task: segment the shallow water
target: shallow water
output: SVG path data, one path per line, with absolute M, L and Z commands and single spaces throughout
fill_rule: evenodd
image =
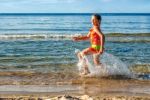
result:
M 55 72 L 65 73 L 69 75 L 68 72 L 73 72 L 78 73 L 77 64 L 78 60 L 74 53 L 75 48 L 79 48 L 81 50 L 89 46 L 89 42 L 78 42 L 76 43 L 70 40 L 51 40 L 44 39 L 40 40 L 6 40 L 0 41 L 0 47 L 1 51 L 0 58 L 0 70 L 3 71 L 29 71 L 46 73 Z M 130 70 L 130 71 L 134 73 L 134 78 L 141 79 L 150 80 L 149 76 L 150 70 L 149 68 L 150 54 L 149 50 L 150 44 L 149 42 L 124 42 L 126 43 L 120 42 L 109 42 L 109 41 L 105 43 L 106 52 L 112 54 L 122 61 Z M 109 60 L 109 57 L 105 58 Z
M 0 58 L 0 68 L 2 71 L 13 70 L 32 70 L 39 71 L 41 70 L 46 72 L 47 71 L 55 71 L 64 69 L 69 68 L 75 69 L 76 67 L 77 59 L 74 53 L 75 48 L 77 48 L 81 50 L 87 47 L 89 47 L 89 42 L 74 42 L 70 40 L 61 40 L 57 41 L 53 40 L 2 40 L 4 41 L 0 41 L 0 51 L 1 49 Z M 150 43 L 148 42 L 129 42 L 125 43 L 119 42 L 106 42 L 105 47 L 107 52 L 117 57 L 130 67 L 132 65 L 145 65 L 149 66 L 150 57 L 149 46 L 150 48 Z

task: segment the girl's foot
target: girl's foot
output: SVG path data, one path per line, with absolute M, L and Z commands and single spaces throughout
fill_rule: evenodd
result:
M 80 76 L 91 74 L 90 73 L 88 69 L 84 69 L 84 71 L 83 69 L 81 73 L 80 71 Z

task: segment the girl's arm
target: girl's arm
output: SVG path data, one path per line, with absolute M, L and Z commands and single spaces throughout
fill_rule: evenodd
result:
M 95 27 L 94 29 L 97 34 L 99 35 L 100 39 L 100 43 L 101 47 L 100 48 L 99 53 L 102 54 L 104 50 L 104 44 L 105 38 L 103 34 L 98 27 Z
M 81 36 L 73 37 L 74 42 L 75 41 L 84 40 L 88 40 L 90 36 L 90 32 L 85 36 Z

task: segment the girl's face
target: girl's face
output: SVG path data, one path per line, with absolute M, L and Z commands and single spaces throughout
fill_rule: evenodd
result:
M 91 21 L 92 25 L 97 26 L 99 25 L 99 23 L 98 19 L 94 16 L 92 16 Z

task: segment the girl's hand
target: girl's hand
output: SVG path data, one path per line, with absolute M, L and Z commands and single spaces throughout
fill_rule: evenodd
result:
M 75 41 L 86 40 L 90 38 L 87 36 L 76 36 L 78 37 L 73 37 L 73 40 Z
M 73 37 L 73 41 L 78 41 L 79 40 L 78 37 Z

